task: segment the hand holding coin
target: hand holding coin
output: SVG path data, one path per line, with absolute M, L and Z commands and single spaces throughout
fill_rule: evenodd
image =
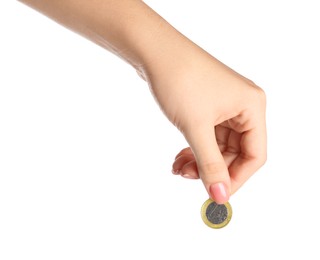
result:
M 180 152 L 176 158 L 173 167 L 173 172 L 188 178 L 201 178 L 209 195 L 217 204 L 222 204 L 228 201 L 230 196 L 266 161 L 266 132 L 265 115 L 266 103 L 264 91 L 248 79 L 231 69 L 189 39 L 177 30 L 151 8 L 142 1 L 132 1 L 128 0 L 116 1 L 82 1 L 80 6 L 77 1 L 50 1 L 20 0 L 76 32 L 84 36 L 127 61 L 148 84 L 154 97 L 166 116 L 183 134 L 190 147 Z

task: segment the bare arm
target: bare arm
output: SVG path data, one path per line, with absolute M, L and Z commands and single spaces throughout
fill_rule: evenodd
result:
M 82 0 L 19 0 L 49 17 L 66 27 L 78 33 L 119 56 L 128 62 L 139 71 L 142 72 L 144 65 L 150 62 L 157 55 L 169 48 L 169 42 L 163 39 L 171 38 L 171 42 L 175 44 L 179 37 L 182 41 L 183 36 L 161 17 L 143 2 L 139 0 L 94 0 L 90 1 Z
M 209 195 L 220 204 L 226 202 L 231 194 L 241 187 L 256 170 L 263 165 L 266 159 L 266 136 L 265 113 L 266 102 L 264 92 L 251 81 L 240 75 L 220 62 L 181 34 L 142 1 L 132 0 L 20 0 L 23 2 L 121 57 L 133 66 L 148 83 L 153 94 L 167 117 L 184 135 L 190 146 L 179 153 L 173 162 L 173 173 L 188 178 L 201 178 Z

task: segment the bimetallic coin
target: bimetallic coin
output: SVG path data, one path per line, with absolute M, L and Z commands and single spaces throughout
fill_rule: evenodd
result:
M 225 226 L 230 222 L 232 215 L 232 210 L 231 206 L 228 202 L 224 204 L 218 204 L 214 201 L 212 199 L 208 199 L 202 206 L 201 211 L 201 215 L 204 222 L 209 227 L 217 229 Z

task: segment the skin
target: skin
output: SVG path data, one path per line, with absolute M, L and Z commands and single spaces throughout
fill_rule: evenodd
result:
M 237 191 L 266 161 L 266 125 L 265 121 L 266 99 L 264 91 L 252 82 L 231 69 L 219 61 L 179 32 L 143 2 L 138 0 L 32 0 L 20 0 L 66 27 L 80 34 L 117 55 L 129 63 L 148 84 L 157 102 L 167 117 L 182 133 L 190 146 L 179 152 L 174 160 L 172 172 L 191 179 L 201 179 L 210 197 L 218 203 L 224 203 L 228 201 L 231 194 Z

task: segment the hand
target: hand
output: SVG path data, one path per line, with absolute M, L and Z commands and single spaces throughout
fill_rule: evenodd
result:
M 266 135 L 265 112 L 266 103 L 264 91 L 252 82 L 235 72 L 195 45 L 190 43 L 180 43 L 179 48 L 154 59 L 146 70 L 145 76 L 156 99 L 169 120 L 182 132 L 190 146 L 178 153 L 173 164 L 173 173 L 188 178 L 196 179 L 201 178 L 210 197 L 218 203 L 225 203 L 234 192 L 240 188 L 257 169 L 263 165 L 266 159 Z M 183 42 L 187 42 L 184 38 Z
M 142 1 L 92 1 L 55 1 L 50 1 L 20 0 L 51 17 L 60 23 L 75 31 L 80 33 L 103 47 L 115 53 L 130 63 L 149 84 L 150 88 L 159 104 L 168 118 L 183 133 L 191 148 L 182 151 L 177 157 L 173 166 L 173 171 L 189 178 L 201 178 L 210 196 L 218 203 L 226 202 L 232 194 L 265 162 L 266 156 L 265 97 L 264 92 L 250 81 L 228 68 L 182 35 Z

